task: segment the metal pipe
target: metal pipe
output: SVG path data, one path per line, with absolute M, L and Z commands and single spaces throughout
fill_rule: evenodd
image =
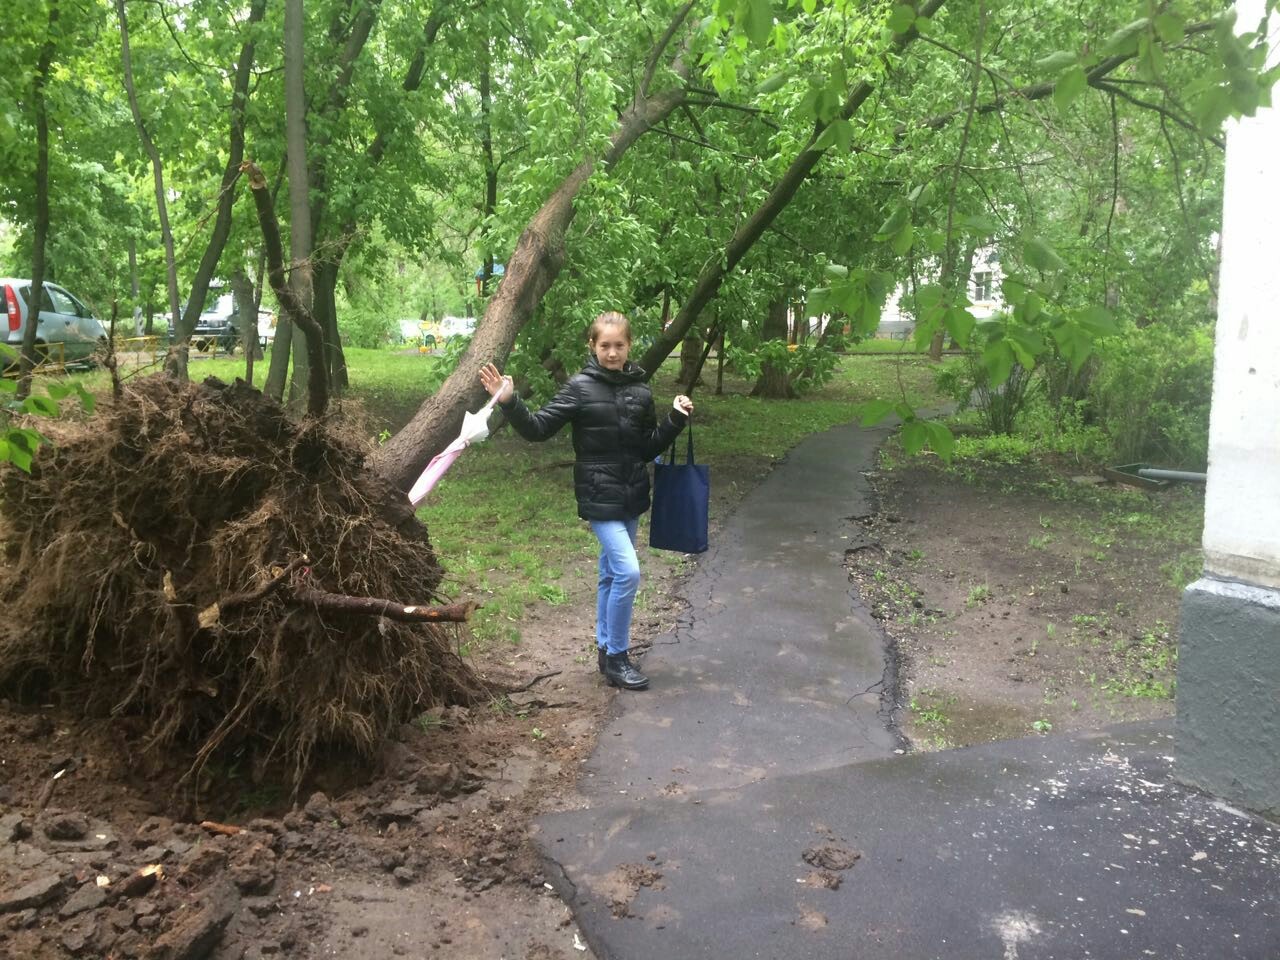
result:
M 1153 468 L 1139 468 L 1138 476 L 1149 479 L 1180 481 L 1200 483 L 1205 483 L 1207 479 L 1207 473 Z

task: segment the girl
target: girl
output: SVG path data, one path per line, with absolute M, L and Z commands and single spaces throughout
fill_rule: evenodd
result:
M 635 541 L 639 516 L 650 508 L 649 462 L 670 445 L 686 424 L 694 406 L 687 396 L 676 396 L 671 414 L 659 425 L 650 389 L 644 381 L 645 371 L 628 359 L 632 338 L 628 318 L 619 312 L 606 312 L 597 317 L 587 333 L 591 356 L 583 370 L 572 377 L 544 407 L 532 414 L 514 392 L 510 378 L 501 376 L 494 364 L 485 364 L 478 377 L 488 394 L 496 396 L 505 416 L 520 435 L 530 441 L 544 441 L 571 422 L 575 455 L 574 484 L 579 516 L 588 521 L 600 544 L 596 637 L 599 669 L 611 685 L 637 691 L 650 683 L 628 658 L 629 636 L 633 604 L 640 577 Z

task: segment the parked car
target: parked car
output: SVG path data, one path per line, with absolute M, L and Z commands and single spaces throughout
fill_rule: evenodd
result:
M 88 361 L 99 347 L 106 344 L 106 332 L 101 323 L 84 303 L 59 285 L 45 282 L 42 287 L 42 301 L 37 320 L 36 339 L 37 351 L 58 359 L 58 349 L 52 345 L 61 344 L 61 358 L 67 362 Z M 0 277 L 0 285 L 7 317 L 7 343 L 16 349 L 20 348 L 29 317 L 29 302 L 31 295 L 31 280 Z
M 238 328 L 239 315 L 234 296 L 229 291 L 223 292 L 225 288 L 210 286 L 206 300 L 206 307 L 197 319 L 191 338 L 192 345 L 198 350 L 203 351 L 215 346 L 226 352 L 233 352 L 240 339 Z M 175 333 L 172 318 L 168 324 L 170 340 L 174 339 Z

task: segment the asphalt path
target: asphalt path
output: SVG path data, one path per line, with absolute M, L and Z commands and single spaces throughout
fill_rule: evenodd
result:
M 866 478 L 886 431 L 848 426 L 806 438 L 730 516 L 690 582 L 688 613 L 671 633 L 658 638 L 642 663 L 652 689 L 622 694 L 579 783 L 587 807 L 542 817 L 535 834 L 552 878 L 600 960 L 693 960 L 697 958 L 1019 960 L 1034 958 L 1280 958 L 1280 831 L 1175 782 L 1170 725 L 1133 726 L 1090 736 L 1036 738 L 931 754 L 903 755 L 881 695 L 894 686 L 883 635 L 854 594 L 841 560 L 864 543 L 860 518 L 873 511 Z

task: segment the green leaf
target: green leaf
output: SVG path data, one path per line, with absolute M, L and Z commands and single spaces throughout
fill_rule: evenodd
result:
M 14 362 L 20 358 L 20 352 L 6 343 L 0 341 L 0 357 L 5 357 Z
M 1101 50 L 1102 56 L 1108 56 L 1120 54 L 1130 54 L 1136 52 L 1140 34 L 1147 30 L 1152 22 L 1147 18 L 1141 18 L 1123 26 L 1114 32 L 1104 43 Z
M 1076 54 L 1068 51 L 1057 51 L 1035 61 L 1034 67 L 1037 72 L 1044 73 L 1055 73 L 1077 63 L 1078 58 Z
M 829 276 L 841 279 L 849 278 L 849 268 L 841 264 L 831 263 L 824 264 L 824 272 Z
M 1097 337 L 1108 336 L 1118 333 L 1118 327 L 1111 311 L 1101 305 L 1093 305 L 1078 312 L 1075 318 L 1082 328 Z
M 1169 44 L 1180 42 L 1185 36 L 1184 22 L 1182 18 L 1172 13 L 1165 12 L 1159 14 L 1155 17 L 1154 24 L 1156 32 L 1162 41 Z
M 872 400 L 862 404 L 857 409 L 857 414 L 860 418 L 862 426 L 872 426 L 884 420 L 894 410 L 894 402 L 885 400 Z
M 17 381 L 6 378 L 0 378 L 0 393 L 8 393 L 12 394 L 16 393 L 18 386 Z
M 944 319 L 944 324 L 948 332 L 952 336 L 962 349 L 967 348 L 976 320 L 968 310 L 958 306 L 952 306 L 946 312 Z
M 897 205 L 877 232 L 874 238 L 880 242 L 894 237 L 909 221 L 910 211 L 905 205 Z
M 835 144 L 843 151 L 847 152 L 852 144 L 853 126 L 849 120 L 842 118 L 835 118 L 823 131 L 814 143 L 813 150 L 823 150 Z
M 757 86 L 755 91 L 757 95 L 765 95 L 776 91 L 785 85 L 789 75 L 783 71 L 768 78 Z
M 1078 373 L 1092 351 L 1092 339 L 1073 323 L 1065 323 L 1051 330 L 1051 336 L 1057 344 L 1060 353 L 1070 364 L 1073 373 Z
M 914 418 L 904 425 L 901 432 L 901 441 L 905 452 L 910 456 L 918 454 L 924 447 L 929 437 L 926 422 Z
M 961 227 L 966 230 L 982 236 L 989 236 L 1000 232 L 1002 225 L 993 217 L 982 214 L 968 215 L 959 220 Z
M 761 47 L 766 44 L 773 29 L 773 12 L 770 0 L 740 0 L 737 11 L 737 20 L 742 30 L 752 43 Z
M 27 473 L 30 473 L 33 460 L 33 455 L 10 444 L 8 452 L 8 460 L 13 463 L 20 469 Z
M 905 4 L 896 4 L 893 9 L 887 21 L 887 26 L 896 34 L 903 34 L 910 30 L 914 24 L 918 13 L 912 6 Z
M 1083 68 L 1077 66 L 1064 73 L 1055 87 L 1053 96 L 1055 104 L 1061 114 L 1065 114 L 1074 100 L 1087 88 L 1088 80 Z
M 52 418 L 58 416 L 59 410 L 57 403 L 48 397 L 34 396 L 28 396 L 23 403 L 24 412 Z
M 945 294 L 943 287 L 938 284 L 922 284 L 915 290 L 915 302 L 917 310 L 922 313 L 935 307 L 943 301 Z
M 1039 271 L 1049 273 L 1061 271 L 1066 268 L 1066 263 L 1047 242 L 1040 238 L 1034 237 L 1027 240 L 1024 245 L 1024 256 L 1028 264 Z
M 1007 381 L 1013 367 L 1015 360 L 1014 352 L 1008 341 L 1003 338 L 989 343 L 983 352 L 981 360 L 987 372 L 989 385 L 995 387 Z
M 1024 368 L 1031 369 L 1035 366 L 1037 357 L 1046 350 L 1046 345 L 1042 336 L 1035 331 L 1011 326 L 1006 331 L 1007 339 L 1013 350 L 1018 361 Z
M 954 448 L 955 440 L 953 434 L 944 424 L 933 421 L 923 421 L 929 447 L 945 462 L 950 463 Z
M 1040 317 L 1043 307 L 1043 299 L 1040 294 L 1034 291 L 1028 291 L 1026 298 L 1016 305 L 1015 314 L 1022 323 L 1027 324 L 1034 323 Z
M 65 399 L 75 391 L 72 386 L 64 384 L 50 383 L 45 388 L 48 395 L 55 401 L 60 401 Z
M 896 255 L 903 256 L 911 249 L 914 239 L 914 232 L 912 224 L 908 222 L 905 226 L 900 229 L 894 236 L 891 242 L 891 248 Z

